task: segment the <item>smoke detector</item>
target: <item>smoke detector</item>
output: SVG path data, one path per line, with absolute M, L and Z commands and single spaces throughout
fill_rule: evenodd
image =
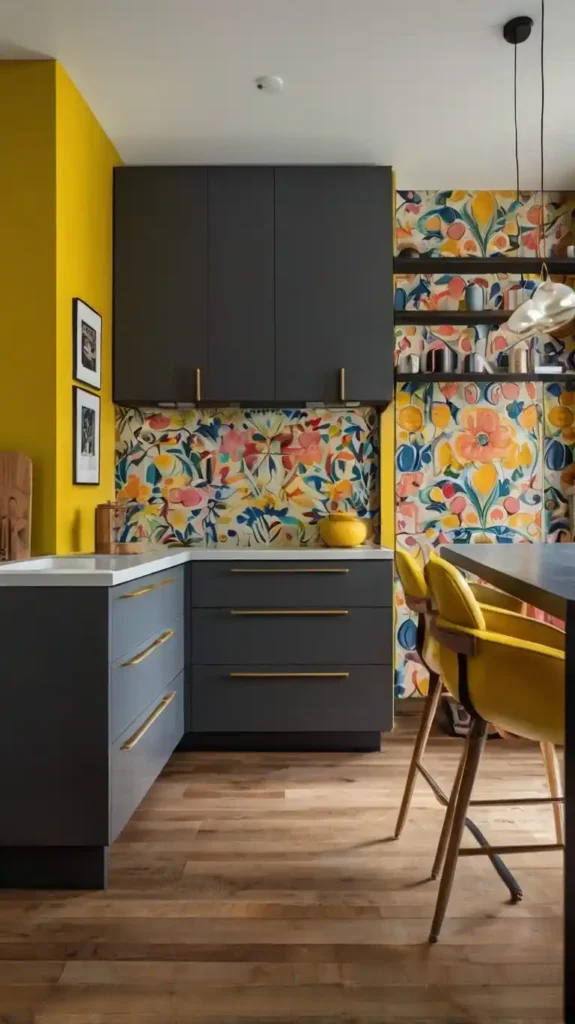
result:
M 284 86 L 284 81 L 280 76 L 274 75 L 264 75 L 256 78 L 255 81 L 256 90 L 272 93 L 281 92 Z

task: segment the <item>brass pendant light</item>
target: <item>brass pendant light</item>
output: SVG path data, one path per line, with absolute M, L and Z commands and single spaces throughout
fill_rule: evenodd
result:
M 545 260 L 546 256 L 544 174 L 544 115 L 545 93 L 544 60 L 545 26 L 545 0 L 541 0 L 541 107 L 540 130 L 540 192 L 541 196 L 540 207 L 541 213 L 538 246 L 538 254 L 542 257 L 541 281 L 532 296 L 514 311 L 505 325 L 508 331 L 514 336 L 512 344 L 521 340 L 526 340 L 537 334 L 550 333 L 563 327 L 575 317 L 575 292 L 568 285 L 551 281 Z M 533 21 L 528 17 L 523 16 L 512 19 L 503 28 L 504 38 L 515 46 L 514 91 L 515 144 L 517 179 L 517 192 L 519 196 L 519 171 L 517 137 L 517 45 L 529 38 Z

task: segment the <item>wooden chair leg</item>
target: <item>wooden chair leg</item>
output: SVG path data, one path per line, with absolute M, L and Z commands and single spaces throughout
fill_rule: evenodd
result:
M 549 791 L 551 797 L 563 797 L 563 791 L 561 773 L 556 748 L 553 743 L 546 741 L 540 743 L 540 747 L 547 780 Z M 563 810 L 560 804 L 556 803 L 552 805 L 555 825 L 556 840 L 558 844 L 564 844 L 564 831 Z
M 448 805 L 446 809 L 445 815 L 434 862 L 431 873 L 431 878 L 436 879 L 441 872 L 444 862 L 447 845 L 452 827 L 455 809 L 461 783 L 462 776 L 467 756 L 468 744 L 466 740 L 453 784 Z
M 472 722 L 467 742 L 467 751 L 454 813 L 453 822 L 433 920 L 429 937 L 429 942 L 436 942 L 443 922 L 452 888 L 456 866 L 468 808 L 473 788 L 487 735 L 487 724 L 483 719 L 475 718 Z
M 424 754 L 435 715 L 442 687 L 439 677 L 436 673 L 430 673 L 428 693 L 426 697 L 422 716 L 412 755 L 394 834 L 396 839 L 400 836 L 406 821 L 413 795 L 417 773 L 417 765 L 421 760 Z

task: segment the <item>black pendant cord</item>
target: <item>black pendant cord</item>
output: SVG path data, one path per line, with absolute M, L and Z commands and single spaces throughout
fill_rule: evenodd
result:
M 540 129 L 540 179 L 541 201 L 541 224 L 543 259 L 545 260 L 547 255 L 546 234 L 545 198 L 544 195 L 544 124 L 545 102 L 545 80 L 544 57 L 545 31 L 545 0 L 541 0 L 541 41 L 540 58 L 541 80 L 541 106 Z
M 519 156 L 518 123 L 517 87 L 517 42 L 514 45 L 514 61 L 513 84 L 514 127 L 515 149 L 516 183 L 516 198 L 519 203 L 520 196 Z

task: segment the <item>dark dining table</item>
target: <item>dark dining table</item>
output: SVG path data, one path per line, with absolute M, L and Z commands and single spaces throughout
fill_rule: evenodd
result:
M 564 621 L 566 632 L 565 749 L 564 958 L 564 1019 L 568 1022 L 575 1021 L 575 544 L 534 544 L 492 545 L 464 544 L 440 547 L 441 556 L 462 570 L 475 574 L 483 580 Z

